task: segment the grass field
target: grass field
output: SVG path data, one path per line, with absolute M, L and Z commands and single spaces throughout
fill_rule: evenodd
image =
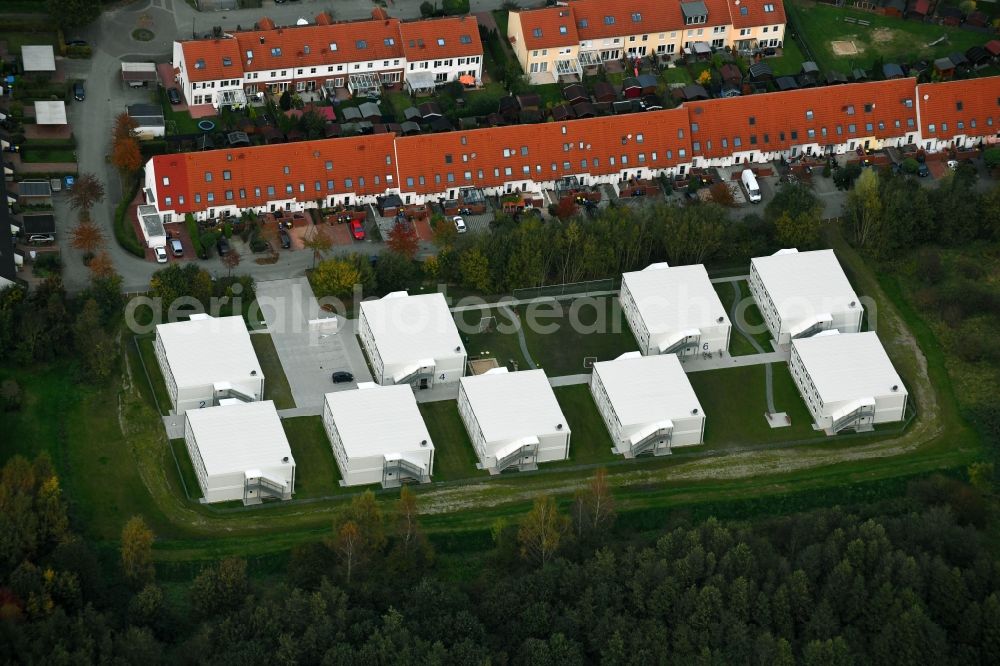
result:
M 182 135 L 191 134 L 202 134 L 201 130 L 197 127 L 197 123 L 201 120 L 209 120 L 215 122 L 218 127 L 219 117 L 212 117 L 202 118 L 197 120 L 193 119 L 188 111 L 179 111 L 170 103 L 166 95 L 166 88 L 160 87 L 157 92 L 155 102 L 158 102 L 162 108 L 164 113 L 164 119 L 169 131 L 172 128 L 174 134 Z
M 589 464 L 614 461 L 621 458 L 612 453 L 613 444 L 604 423 L 595 405 L 587 384 L 555 388 L 554 392 L 571 430 L 570 453 L 568 464 Z
M 666 68 L 662 70 L 662 77 L 665 82 L 669 84 L 673 83 L 688 84 L 692 83 L 691 76 L 686 67 L 674 67 L 672 68 Z
M 524 329 L 529 353 L 537 365 L 545 370 L 549 377 L 588 372 L 584 365 L 584 358 L 595 357 L 599 361 L 610 360 L 638 348 L 616 299 L 606 297 L 602 298 L 536 304 L 532 306 L 518 308 L 518 312 L 525 325 Z M 533 318 L 536 324 L 530 324 Z
M 75 150 L 67 149 L 60 149 L 38 148 L 32 147 L 21 152 L 22 161 L 28 163 L 76 163 L 76 158 Z
M 20 55 L 21 47 L 27 45 L 50 45 L 54 47 L 58 47 L 58 37 L 55 32 L 41 31 L 34 32 L 12 31 L 0 31 L 0 41 L 6 41 L 8 46 L 8 51 Z
M 957 51 L 964 52 L 972 46 L 985 44 L 991 38 L 987 35 L 957 28 L 952 28 L 910 20 L 906 20 L 800 0 L 785 2 L 786 11 L 796 20 L 806 42 L 812 50 L 822 72 L 836 70 L 846 73 L 857 67 L 869 68 L 878 57 L 884 58 L 884 62 L 911 63 L 921 58 L 930 59 L 944 56 Z M 836 56 L 833 51 L 831 41 L 853 41 L 859 51 L 856 56 Z M 868 27 L 844 22 L 843 17 L 851 17 L 871 22 Z M 949 38 L 933 48 L 926 45 L 945 35 Z M 785 46 L 793 40 L 786 39 Z
M 495 320 L 489 325 L 489 329 L 482 332 L 462 334 L 463 343 L 470 358 L 495 358 L 500 366 L 508 366 L 512 359 L 519 369 L 527 369 L 528 365 L 521 350 L 516 332 L 511 332 L 515 324 L 506 312 L 498 309 L 490 310 L 475 310 L 456 313 L 455 317 L 460 331 L 477 330 L 485 317 L 493 316 Z
M 319 497 L 348 492 L 348 489 L 343 488 L 338 484 L 342 477 L 333 455 L 321 418 L 309 416 L 283 419 L 282 423 L 296 464 L 295 489 L 295 498 L 300 499 Z
M 757 353 L 757 352 L 748 339 L 733 325 L 731 332 L 729 348 L 730 355 L 734 356 L 749 355 Z M 731 312 L 733 302 L 736 298 L 732 287 L 732 283 L 728 282 L 724 282 L 713 285 L 727 313 Z
M 757 341 L 766 352 L 772 350 L 770 332 L 767 328 L 759 309 L 751 295 L 747 281 L 743 280 L 738 282 L 741 293 L 741 302 L 745 302 L 748 305 L 742 310 L 746 325 Z
M 781 56 L 767 58 L 766 61 L 771 68 L 775 76 L 790 75 L 798 75 L 801 71 L 801 66 L 805 59 L 797 41 L 787 37 L 783 42 Z
M 172 451 L 178 469 L 189 497 L 193 500 L 199 500 L 202 496 L 202 492 L 184 439 L 175 439 L 169 441 L 169 445 Z M 169 475 L 170 470 L 166 471 Z
M 265 379 L 264 399 L 274 401 L 276 409 L 287 409 L 296 407 L 289 384 L 269 333 L 255 333 L 250 336 L 251 341 Z
M 136 337 L 133 344 L 137 344 L 142 358 L 142 362 L 148 375 L 148 380 L 162 415 L 166 416 L 171 410 L 171 400 L 166 390 L 165 381 L 161 372 L 154 350 L 154 338 L 150 336 Z M 136 380 L 146 384 L 146 375 L 138 376 Z
M 435 448 L 433 480 L 444 481 L 482 476 L 484 473 L 476 469 L 478 459 L 458 412 L 457 404 L 454 400 L 421 404 L 419 408 Z

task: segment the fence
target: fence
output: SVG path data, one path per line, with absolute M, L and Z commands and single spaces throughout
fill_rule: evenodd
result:
M 513 290 L 512 295 L 516 300 L 526 300 L 547 296 L 556 297 L 602 291 L 613 291 L 617 288 L 619 279 L 613 278 L 602 279 L 571 283 L 524 288 Z

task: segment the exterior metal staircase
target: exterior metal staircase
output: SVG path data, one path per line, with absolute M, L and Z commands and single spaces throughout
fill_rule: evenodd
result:
M 264 475 L 260 475 L 244 479 L 244 505 L 258 504 L 262 502 L 265 497 L 282 500 L 287 500 L 292 498 L 291 490 L 288 485 L 283 482 L 270 478 Z
M 866 418 L 874 419 L 875 407 L 870 405 L 863 405 L 833 422 L 831 429 L 834 433 L 840 432 L 842 430 L 850 428 L 858 424 Z
M 383 477 L 382 484 L 383 488 L 390 488 L 397 487 L 407 480 L 419 483 L 425 483 L 431 481 L 427 469 L 423 466 L 401 457 L 392 458 L 386 457 L 384 461 L 383 470 Z
M 534 461 L 537 456 L 538 443 L 527 443 L 520 446 L 515 450 L 497 459 L 495 467 L 498 473 L 502 472 L 509 468 L 516 466 L 522 470 L 533 463 L 522 463 L 523 458 L 530 457 Z
M 653 455 L 665 455 L 671 452 L 670 444 L 672 437 L 672 428 L 662 428 L 652 432 L 641 440 L 632 444 L 627 457 L 634 458 L 640 455 L 650 453 Z

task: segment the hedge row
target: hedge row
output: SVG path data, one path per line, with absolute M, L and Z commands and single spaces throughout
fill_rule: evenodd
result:
M 127 218 L 127 212 L 130 204 L 135 198 L 141 185 L 137 178 L 136 184 L 130 190 L 127 197 L 120 201 L 115 211 L 114 228 L 115 237 L 120 246 L 130 253 L 141 258 L 145 258 L 145 251 L 138 239 L 133 226 Z

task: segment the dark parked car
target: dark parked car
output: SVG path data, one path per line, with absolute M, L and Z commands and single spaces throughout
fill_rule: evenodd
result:
M 178 89 L 174 87 L 172 87 L 167 90 L 168 99 L 170 103 L 176 105 L 181 103 L 180 95 Z
M 66 41 L 66 46 L 85 47 L 89 45 L 87 41 L 80 39 L 75 39 Z
M 346 383 L 354 381 L 354 377 L 352 373 L 345 371 L 337 371 L 332 374 L 332 379 L 333 383 Z
M 926 163 L 921 163 L 918 168 L 917 173 L 919 177 L 926 177 L 930 175 L 930 171 Z
M 279 234 L 282 248 L 287 249 L 291 247 L 291 238 L 288 232 L 284 229 L 279 229 Z
M 182 243 L 179 239 L 173 238 L 169 240 L 173 255 L 177 257 L 181 257 L 184 255 L 184 251 Z
M 76 82 L 73 86 L 73 91 L 74 99 L 78 101 L 85 101 L 85 91 L 84 86 L 82 82 Z
M 226 256 L 230 251 L 230 246 L 227 239 L 225 237 L 221 237 L 217 243 L 217 248 L 219 256 Z

